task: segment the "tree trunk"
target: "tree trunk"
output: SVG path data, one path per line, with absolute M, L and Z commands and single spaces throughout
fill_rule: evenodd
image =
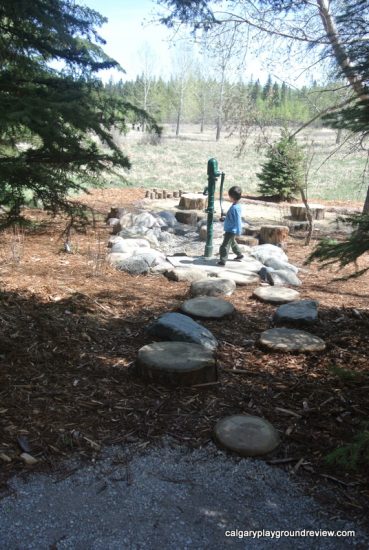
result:
M 368 214 L 369 216 L 369 187 L 368 187 L 366 196 L 362 212 L 364 214 Z
M 312 234 L 313 230 L 313 217 L 303 188 L 301 186 L 300 191 L 301 197 L 306 209 L 306 214 L 309 225 L 308 226 L 308 232 L 305 240 L 305 244 L 306 246 L 310 244 Z

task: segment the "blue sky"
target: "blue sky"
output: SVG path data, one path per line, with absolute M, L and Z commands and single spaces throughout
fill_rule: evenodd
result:
M 108 22 L 100 30 L 100 34 L 107 42 L 103 49 L 112 57 L 117 60 L 126 71 L 125 79 L 134 79 L 137 73 L 141 72 L 139 52 L 147 43 L 155 56 L 154 71 L 158 74 L 168 72 L 171 56 L 170 47 L 167 41 L 170 37 L 170 32 L 162 25 L 150 23 L 157 8 L 156 4 L 151 0 L 80 0 L 80 2 L 97 11 L 108 18 Z M 125 75 L 113 73 L 114 78 L 121 78 Z M 111 73 L 105 74 L 100 74 L 105 81 Z

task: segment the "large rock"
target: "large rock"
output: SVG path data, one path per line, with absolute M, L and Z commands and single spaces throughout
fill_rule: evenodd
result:
M 295 290 L 289 288 L 281 287 L 275 287 L 268 286 L 264 287 L 258 287 L 253 291 L 253 295 L 262 301 L 275 304 L 282 304 L 290 302 L 298 299 L 300 294 Z
M 297 267 L 277 257 L 273 256 L 268 258 L 267 258 L 264 263 L 265 266 L 273 268 L 275 270 L 289 270 L 297 274 L 299 270 Z
M 228 279 L 214 278 L 210 278 L 202 281 L 195 282 L 191 284 L 190 293 L 192 297 L 201 296 L 208 296 L 231 295 L 236 288 L 235 282 Z
M 168 271 L 171 271 L 173 268 L 172 264 L 171 264 L 167 261 L 164 262 L 159 264 L 155 266 L 151 267 L 151 273 L 158 274 L 164 274 Z
M 265 261 L 270 258 L 273 257 L 277 258 L 286 262 L 288 262 L 288 258 L 284 251 L 279 247 L 272 244 L 264 244 L 253 247 L 250 253 L 253 257 L 260 261 L 263 264 L 265 264 Z
M 145 261 L 148 265 L 150 267 L 154 267 L 165 262 L 166 261 L 166 257 L 162 252 L 152 249 L 148 249 L 147 252 L 140 250 L 135 250 L 133 258 L 137 259 L 141 259 Z
M 112 243 L 111 248 L 111 252 L 126 253 L 131 252 L 133 255 L 133 252 L 139 249 L 143 249 L 147 252 L 150 248 L 150 244 L 147 240 L 138 238 L 136 239 L 124 239 L 120 236 L 120 240 L 117 240 L 117 236 L 115 242 Z
M 143 259 L 132 256 L 123 260 L 116 264 L 117 270 L 124 271 L 132 275 L 147 274 L 150 269 L 148 263 Z
M 217 347 L 218 342 L 210 331 L 186 315 L 179 313 L 166 313 L 152 323 L 148 328 L 148 333 L 152 336 L 160 338 L 164 340 L 189 342 L 201 345 L 207 349 L 213 350 Z
M 194 267 L 174 268 L 173 267 L 164 274 L 170 280 L 180 282 L 185 281 L 189 282 L 193 282 L 202 280 L 207 279 L 207 273 L 203 270 Z
M 195 298 L 187 300 L 181 305 L 181 310 L 186 314 L 192 316 L 204 318 L 214 318 L 219 319 L 234 313 L 234 306 L 230 303 L 224 300 L 218 298 L 207 296 L 200 296 Z
M 143 226 L 131 226 L 133 227 L 123 229 L 117 234 L 125 239 L 132 239 L 143 238 L 148 241 L 152 245 L 156 248 L 159 244 L 158 238 L 161 233 L 160 227 L 151 228 L 147 228 Z
M 200 345 L 184 342 L 158 342 L 144 346 L 139 350 L 136 365 L 137 373 L 152 382 L 173 385 L 185 386 L 216 381 L 217 377 L 216 363 L 212 352 Z
M 130 228 L 136 226 L 148 229 L 161 226 L 158 222 L 157 218 L 148 212 L 142 212 L 138 214 L 130 213 L 124 214 L 120 219 L 120 224 L 122 228 Z
M 302 300 L 298 301 L 294 301 L 280 306 L 273 315 L 273 322 L 278 325 L 285 324 L 310 324 L 316 322 L 318 319 L 318 302 L 311 300 Z
M 216 425 L 214 430 L 216 439 L 222 446 L 243 456 L 257 456 L 269 453 L 275 449 L 279 443 L 279 436 L 277 431 L 269 422 L 262 418 L 249 415 L 235 415 L 221 419 Z
M 116 266 L 125 260 L 131 257 L 131 252 L 127 252 L 129 253 L 111 253 L 107 255 L 107 262 L 112 265 Z
M 239 273 L 247 274 L 252 273 L 258 273 L 263 266 L 263 264 L 257 260 L 251 257 L 246 256 L 242 261 L 227 261 L 227 270 Z
M 304 331 L 286 328 L 275 328 L 264 331 L 260 336 L 260 343 L 269 349 L 278 351 L 295 352 L 312 352 L 323 351 L 326 347 L 324 341 L 318 337 L 314 335 Z
M 217 277 L 227 279 L 234 281 L 236 285 L 241 286 L 256 285 L 260 283 L 260 277 L 256 274 L 251 272 L 247 273 L 240 273 L 232 271 L 227 270 L 223 270 L 222 272 L 217 274 Z
M 278 286 L 290 285 L 293 286 L 301 286 L 301 281 L 296 275 L 293 271 L 286 269 L 288 270 L 275 270 L 267 272 L 267 280 L 271 285 Z
M 172 212 L 168 211 L 161 211 L 160 213 L 159 211 L 159 215 L 164 221 L 168 227 L 175 227 L 178 222 L 177 221 L 175 216 Z

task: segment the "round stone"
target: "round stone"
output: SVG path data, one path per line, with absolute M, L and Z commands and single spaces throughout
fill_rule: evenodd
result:
M 315 352 L 324 350 L 326 346 L 324 341 L 320 338 L 310 333 L 301 330 L 282 328 L 273 328 L 275 329 L 270 329 L 263 332 L 260 337 L 260 343 L 266 347 L 273 350 L 284 351 Z
M 248 415 L 234 415 L 222 419 L 215 425 L 215 436 L 219 443 L 226 448 L 237 453 L 242 456 L 255 456 L 267 454 L 276 448 L 279 443 L 279 437 L 278 433 L 272 425 L 264 419 L 259 417 Z
M 268 287 L 260 287 L 256 288 L 253 292 L 253 296 L 254 296 L 263 301 L 277 304 L 281 304 L 290 302 L 298 299 L 300 295 L 298 291 L 288 288 L 282 286 L 280 287 L 266 286 Z
M 230 303 L 224 300 L 215 297 L 205 296 L 200 296 L 189 300 L 188 300 L 183 303 L 180 308 L 185 314 L 192 316 L 206 318 L 222 318 L 231 314 L 234 312 L 234 306 Z
M 217 273 L 217 277 L 227 279 L 234 281 L 236 285 L 243 286 L 251 285 L 260 283 L 260 278 L 257 274 L 253 273 L 238 273 L 233 271 L 225 270 L 218 274 Z
M 148 380 L 160 383 L 172 385 L 190 385 L 200 383 L 212 382 L 217 380 L 217 372 L 215 359 L 212 352 L 200 345 L 185 342 L 172 341 L 168 342 L 157 342 L 144 346 L 139 350 L 136 365 L 138 373 Z
M 190 293 L 192 297 L 201 296 L 206 296 L 231 295 L 236 288 L 235 282 L 228 279 L 214 277 L 206 280 L 194 282 L 191 284 Z

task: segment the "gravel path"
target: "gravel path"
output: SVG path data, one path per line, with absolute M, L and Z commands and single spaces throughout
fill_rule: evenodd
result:
M 355 529 L 354 525 L 337 520 L 330 520 L 311 498 L 304 495 L 291 478 L 284 472 L 261 461 L 233 458 L 210 445 L 205 449 L 192 451 L 185 448 L 169 445 L 140 454 L 131 454 L 129 449 L 109 448 L 96 462 L 82 465 L 72 461 L 66 464 L 62 472 L 53 475 L 33 474 L 25 480 L 15 476 L 10 484 L 13 494 L 0 500 L 0 548 L 15 550 L 71 549 L 76 550 L 133 550 L 158 549 L 163 550 L 245 548 L 268 549 L 276 547 L 286 549 L 307 548 L 342 549 L 351 544 L 364 548 L 368 548 L 369 540 L 357 528 L 355 538 L 322 537 L 278 537 L 278 531 L 303 529 L 314 530 L 325 529 L 342 530 Z M 242 537 L 244 531 L 262 531 L 277 530 L 273 539 L 258 534 L 260 538 Z M 226 532 L 238 530 L 237 537 L 226 536 Z

